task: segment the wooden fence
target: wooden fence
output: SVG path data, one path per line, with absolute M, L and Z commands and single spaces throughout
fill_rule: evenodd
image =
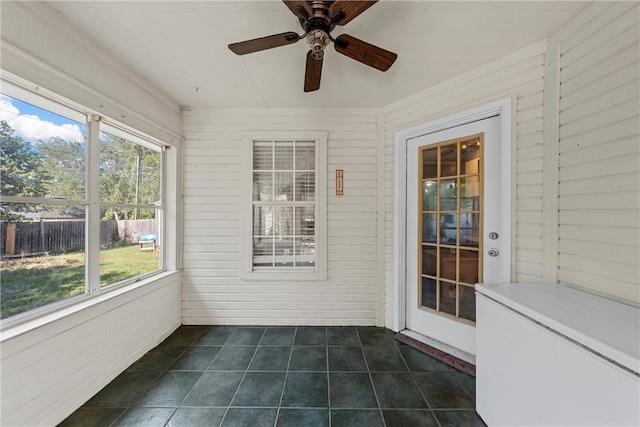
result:
M 27 222 L 0 222 L 0 237 L 1 245 L 0 256 L 7 257 L 34 254 L 48 252 L 69 252 L 83 250 L 85 242 L 85 220 L 53 220 L 51 221 Z M 123 242 L 136 243 L 142 234 L 156 233 L 156 220 L 152 219 L 145 220 L 115 220 L 101 221 L 100 228 L 100 247 L 108 247 L 114 244 Z

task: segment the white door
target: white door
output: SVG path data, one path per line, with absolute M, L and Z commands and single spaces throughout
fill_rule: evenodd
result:
M 500 217 L 500 118 L 496 116 L 407 140 L 407 224 L 406 246 L 407 261 L 406 284 L 406 328 L 419 334 L 475 356 L 475 283 L 499 282 L 501 262 L 509 262 L 507 254 L 501 254 Z

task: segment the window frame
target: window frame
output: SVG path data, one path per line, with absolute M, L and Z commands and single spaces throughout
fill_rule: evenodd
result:
M 245 280 L 295 280 L 299 281 L 316 280 L 325 280 L 327 276 L 327 142 L 328 136 L 327 132 L 293 131 L 246 133 L 242 139 L 242 178 L 243 182 L 242 201 L 242 219 L 241 262 L 240 279 Z M 313 141 L 315 145 L 315 222 L 314 226 L 315 248 L 315 258 L 313 267 L 294 268 L 290 267 L 265 267 L 253 268 L 253 147 L 255 141 Z
M 161 250 L 158 269 L 150 272 L 100 287 L 100 211 L 102 204 L 99 192 L 100 136 L 103 126 L 110 133 L 116 132 L 130 142 L 161 152 L 160 195 L 160 206 L 161 218 L 158 224 L 158 243 L 164 247 L 179 239 L 177 223 L 173 225 L 166 217 L 176 218 L 175 211 L 167 212 L 167 199 L 172 201 L 181 184 L 167 184 L 168 170 L 181 170 L 177 163 L 180 159 L 180 154 L 176 152 L 166 155 L 172 147 L 159 139 L 143 133 L 117 121 L 106 118 L 86 107 L 53 92 L 3 71 L 0 77 L 1 93 L 47 111 L 58 114 L 85 124 L 86 128 L 85 179 L 84 199 L 63 199 L 40 197 L 1 196 L 5 203 L 18 203 L 79 206 L 85 209 L 85 251 L 85 289 L 83 293 L 46 304 L 0 320 L 2 328 L 14 327 L 35 320 L 68 312 L 76 307 L 80 309 L 84 308 L 90 299 L 101 301 L 131 289 L 147 285 L 162 277 L 178 268 L 178 253 L 173 250 Z M 145 209 L 147 205 L 137 205 Z M 170 242 L 165 238 L 168 234 Z

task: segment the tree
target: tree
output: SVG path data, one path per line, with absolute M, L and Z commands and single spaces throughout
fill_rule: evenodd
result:
M 48 195 L 55 198 L 65 198 L 77 200 L 81 200 L 85 198 L 85 179 L 86 163 L 85 159 L 86 145 L 84 141 L 68 141 L 58 137 L 53 137 L 47 142 L 43 142 L 38 145 L 42 156 L 42 166 L 45 170 L 54 171 L 53 175 L 46 186 Z
M 42 158 L 37 148 L 33 146 L 27 141 L 15 135 L 13 129 L 3 119 L 0 123 L 0 194 L 4 196 L 39 197 L 44 197 L 47 193 L 46 183 L 51 179 L 42 166 Z M 29 210 L 27 205 L 2 203 L 0 207 L 0 219 L 5 220 L 14 220 L 24 218 L 15 212 Z

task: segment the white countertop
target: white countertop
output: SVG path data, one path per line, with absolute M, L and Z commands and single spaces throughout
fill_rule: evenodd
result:
M 569 287 L 553 283 L 518 283 L 516 284 L 480 284 L 476 286 L 477 293 L 490 298 L 530 318 L 635 372 L 640 375 L 640 309 Z

